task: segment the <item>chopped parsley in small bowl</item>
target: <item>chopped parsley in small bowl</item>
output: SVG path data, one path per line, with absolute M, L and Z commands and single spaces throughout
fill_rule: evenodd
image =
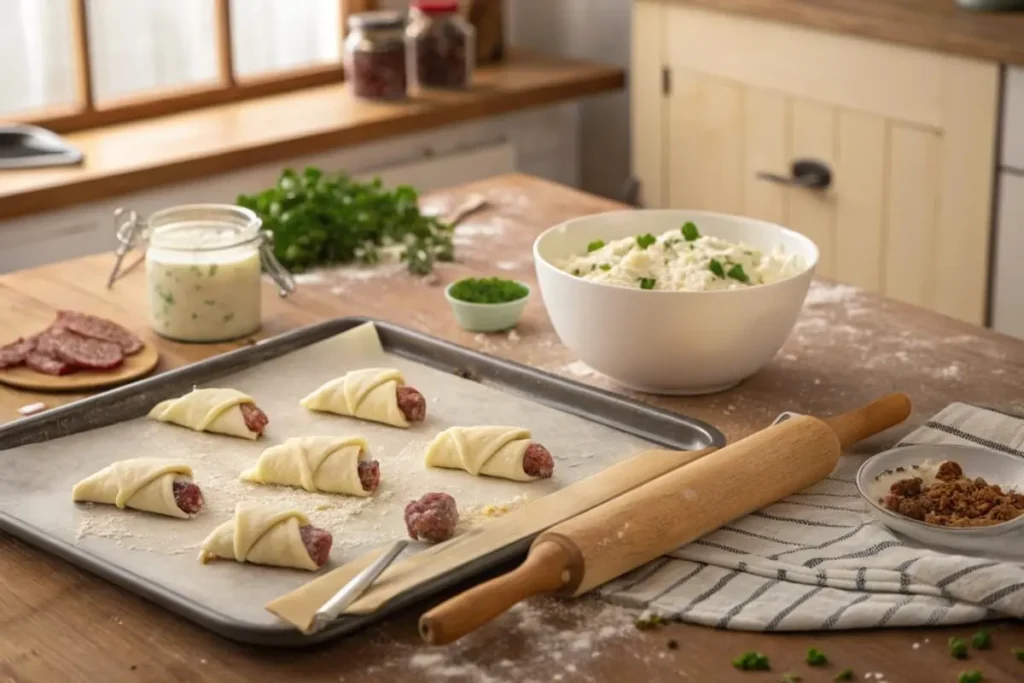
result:
M 522 282 L 495 277 L 486 278 L 466 278 L 448 285 L 445 290 L 445 295 L 460 326 L 469 331 L 476 332 L 494 332 L 510 329 L 518 324 L 531 292 L 530 287 Z

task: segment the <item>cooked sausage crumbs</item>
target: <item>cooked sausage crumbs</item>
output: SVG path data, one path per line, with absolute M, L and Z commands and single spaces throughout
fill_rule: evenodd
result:
M 916 520 L 939 526 L 954 527 L 976 527 L 993 525 L 1014 519 L 1024 513 L 1024 495 L 1012 490 L 1003 490 L 1001 486 L 989 483 L 979 477 L 972 480 L 964 476 L 962 467 L 955 461 L 944 461 L 938 468 L 935 482 L 927 485 L 918 477 L 899 480 L 891 485 L 889 492 L 881 501 L 885 508 Z

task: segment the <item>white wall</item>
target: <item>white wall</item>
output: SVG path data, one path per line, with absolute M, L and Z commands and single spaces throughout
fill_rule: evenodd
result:
M 574 58 L 591 60 L 628 68 L 630 63 L 631 0 L 506 0 L 507 37 L 510 44 Z M 617 199 L 630 172 L 630 137 L 629 98 L 626 90 L 587 98 L 580 103 L 580 120 L 581 180 L 583 189 Z

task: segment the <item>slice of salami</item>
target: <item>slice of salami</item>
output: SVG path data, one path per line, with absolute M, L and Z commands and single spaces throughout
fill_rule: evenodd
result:
M 36 343 L 35 337 L 31 337 L 27 339 L 21 338 L 0 348 L 0 369 L 19 365 L 25 362 L 29 354 L 35 349 Z
M 57 376 L 69 374 L 75 371 L 75 367 L 57 358 L 35 351 L 31 351 L 27 356 L 25 362 L 28 367 L 38 372 Z
M 195 514 L 199 512 L 203 505 L 204 501 L 201 491 L 197 485 L 190 481 L 184 480 L 175 480 L 172 485 L 173 494 L 177 505 L 182 511 L 191 514 Z
M 300 529 L 301 538 L 312 560 L 319 568 L 328 562 L 333 540 L 332 535 L 328 531 L 309 525 L 303 525 Z
M 53 340 L 47 343 L 47 349 L 52 344 L 54 355 L 61 360 L 79 368 L 99 370 L 108 370 L 120 366 L 124 358 L 124 353 L 118 344 L 93 338 L 84 337 L 69 331 L 60 333 L 45 335 L 42 341 L 49 337 Z
M 144 344 L 141 339 L 120 325 L 112 321 L 89 314 L 66 310 L 60 310 L 54 326 L 64 328 L 82 336 L 114 343 L 120 347 L 125 355 L 131 355 L 141 350 Z

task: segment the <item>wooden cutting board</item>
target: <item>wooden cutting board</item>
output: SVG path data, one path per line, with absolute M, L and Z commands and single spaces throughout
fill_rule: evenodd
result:
M 24 365 L 0 370 L 0 383 L 23 389 L 44 392 L 84 391 L 111 387 L 137 379 L 153 371 L 159 360 L 159 352 L 154 344 L 147 342 L 141 351 L 131 356 L 127 356 L 119 368 L 107 371 L 90 371 L 84 370 L 61 376 L 55 376 L 37 372 Z

